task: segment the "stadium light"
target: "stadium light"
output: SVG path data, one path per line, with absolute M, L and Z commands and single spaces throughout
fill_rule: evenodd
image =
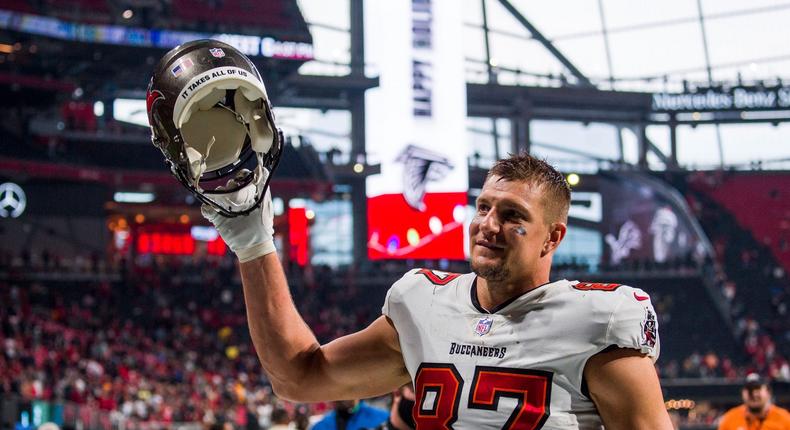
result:
M 148 203 L 152 202 L 155 198 L 155 194 L 148 192 L 115 192 L 113 198 L 114 201 L 120 203 Z
M 104 114 L 104 103 L 101 101 L 96 101 L 94 104 L 93 108 L 94 114 L 96 117 L 102 117 Z
M 191 226 L 190 233 L 193 239 L 206 242 L 212 242 L 219 237 L 218 231 L 214 227 L 206 226 Z
M 273 211 L 275 216 L 279 216 L 283 214 L 284 212 L 284 202 L 282 198 L 278 197 L 273 197 L 272 199 L 272 203 Z

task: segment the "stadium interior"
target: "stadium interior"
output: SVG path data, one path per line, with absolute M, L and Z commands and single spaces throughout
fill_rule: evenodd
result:
M 298 309 L 322 343 L 360 329 L 379 316 L 386 291 L 407 270 L 418 267 L 468 273 L 463 232 L 490 165 L 505 154 L 526 151 L 545 158 L 566 174 L 573 190 L 568 236 L 554 259 L 553 278 L 635 285 L 650 293 L 658 315 L 662 346 L 657 368 L 676 429 L 714 429 L 721 413 L 741 402 L 740 389 L 747 374 L 755 372 L 771 379 L 776 405 L 790 406 L 790 127 L 790 87 L 784 85 L 790 60 L 787 44 L 790 3 L 698 0 L 640 7 L 620 0 L 537 2 L 522 0 L 464 0 L 454 7 L 460 43 L 452 60 L 437 54 L 432 63 L 421 58 L 427 47 L 414 42 L 433 30 L 437 49 L 445 40 L 420 19 L 450 25 L 438 8 L 441 0 L 410 1 L 405 9 L 357 0 L 0 0 L 0 369 L 0 429 L 32 430 L 49 421 L 68 429 L 267 429 L 274 410 L 286 410 L 296 429 L 330 409 L 330 404 L 295 404 L 275 397 L 250 342 L 236 259 L 201 214 L 199 202 L 175 180 L 152 142 L 145 105 L 146 88 L 155 62 L 171 48 L 192 39 L 218 38 L 244 51 L 260 70 L 287 143 L 272 183 L 275 212 L 275 239 Z M 399 207 L 388 200 L 394 183 L 410 184 L 409 172 L 418 176 L 428 208 L 412 216 L 399 194 Z M 421 146 L 454 154 L 447 159 L 406 146 L 421 129 L 431 142 Z M 418 121 L 448 106 L 457 110 L 431 131 Z M 406 13 L 402 31 L 376 21 L 393 10 Z M 453 177 L 455 182 L 431 200 L 433 177 Z

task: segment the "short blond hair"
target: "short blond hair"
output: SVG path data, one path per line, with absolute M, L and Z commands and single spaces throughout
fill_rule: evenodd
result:
M 567 222 L 569 207 L 570 207 L 571 193 L 570 187 L 563 175 L 546 161 L 532 156 L 526 153 L 512 154 L 508 157 L 497 161 L 488 173 L 486 179 L 494 175 L 499 176 L 501 180 L 528 182 L 538 187 L 543 193 L 543 203 L 546 210 L 545 217 L 547 222 Z

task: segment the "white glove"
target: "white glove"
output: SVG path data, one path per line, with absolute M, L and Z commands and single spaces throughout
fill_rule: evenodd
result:
M 205 204 L 201 206 L 201 212 L 204 217 L 213 224 L 224 241 L 238 257 L 239 261 L 243 263 L 276 251 L 273 240 L 273 212 L 270 192 L 268 188 L 261 205 L 247 215 L 232 217 L 226 217 L 217 212 L 214 208 Z

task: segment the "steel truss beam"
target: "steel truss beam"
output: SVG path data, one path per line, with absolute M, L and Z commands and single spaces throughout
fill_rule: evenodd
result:
M 379 79 L 356 75 L 336 76 L 293 75 L 284 81 L 272 97 L 275 106 L 321 109 L 335 109 L 352 110 L 355 104 L 367 89 L 379 86 Z
M 522 106 L 527 106 L 529 119 L 552 119 L 587 122 L 630 123 L 647 122 L 651 109 L 651 94 L 647 93 L 599 90 L 594 88 L 564 87 L 559 88 L 476 84 L 467 84 L 467 108 L 469 116 L 492 117 L 509 117 L 522 114 Z
M 537 40 L 559 61 L 564 65 L 579 82 L 581 86 L 590 87 L 594 86 L 584 74 L 566 57 L 528 20 L 507 0 L 498 0 L 501 5 L 529 31 L 533 38 Z

